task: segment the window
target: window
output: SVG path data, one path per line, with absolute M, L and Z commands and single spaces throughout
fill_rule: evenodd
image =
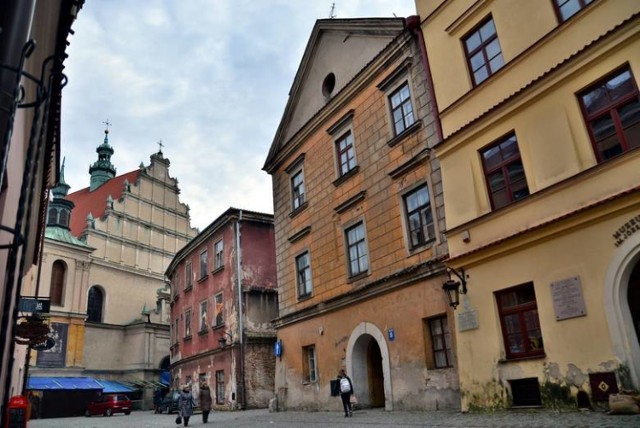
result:
M 214 262 L 214 269 L 218 269 L 223 267 L 224 263 L 224 257 L 223 259 L 224 253 L 223 240 L 220 240 L 214 244 L 215 259 Z
M 474 86 L 478 85 L 502 67 L 504 62 L 495 26 L 491 16 L 463 39 L 468 65 L 471 71 Z
M 200 310 L 199 317 L 200 321 L 199 326 L 199 331 L 202 332 L 206 331 L 208 326 L 207 324 L 208 308 L 208 301 L 206 300 L 201 302 L 200 303 Z
M 543 343 L 539 321 L 536 298 L 533 284 L 529 283 L 495 293 L 501 324 L 507 359 L 540 355 L 544 354 Z
M 338 163 L 338 175 L 343 176 L 345 175 L 356 167 L 355 151 L 353 141 L 352 133 L 350 131 L 343 135 L 335 142 L 336 148 L 336 152 Z
M 225 400 L 225 384 L 224 371 L 220 370 L 215 372 L 216 386 L 216 404 L 224 404 Z
M 314 345 L 303 347 L 303 366 L 304 382 L 316 383 L 318 377 L 317 374 L 316 357 L 315 346 Z
M 301 169 L 291 177 L 292 197 L 292 207 L 294 211 L 299 208 L 305 203 L 305 192 L 304 177 L 303 170 Z
M 69 225 L 69 213 L 65 210 L 61 210 L 59 216 L 59 225 L 64 227 L 68 227 Z
M 412 249 L 424 245 L 435 238 L 435 232 L 433 218 L 429 196 L 428 186 L 424 185 L 420 187 L 404 196 L 405 211 L 406 215 L 410 247 Z
M 58 214 L 57 216 L 58 210 L 54 208 L 50 208 L 52 209 L 49 209 L 47 224 L 47 226 L 52 225 L 57 225 L 58 221 L 57 220 Z
M 415 122 L 411 101 L 410 92 L 408 82 L 405 82 L 389 96 L 389 98 L 394 126 L 395 135 L 399 135 Z
M 191 310 L 187 310 L 184 315 L 185 326 L 184 333 L 184 337 L 186 338 L 191 337 Z
M 90 288 L 88 295 L 87 312 L 87 321 L 101 323 L 103 318 L 103 306 L 104 296 L 102 290 L 96 286 Z
M 364 224 L 361 222 L 356 225 L 346 230 L 347 252 L 349 267 L 349 276 L 352 277 L 364 273 L 368 270 L 368 265 L 367 250 L 365 238 Z
M 174 323 L 171 327 L 171 332 L 172 344 L 178 343 L 179 337 L 179 318 L 176 318 Z
M 224 314 L 223 295 L 224 294 L 220 293 L 214 296 L 215 303 L 215 327 L 219 327 L 223 325 L 224 325 Z
M 589 4 L 594 0 L 553 0 L 556 12 L 561 22 L 563 22 L 567 20 Z
M 303 297 L 311 295 L 312 289 L 312 285 L 310 265 L 310 259 L 309 252 L 304 252 L 304 253 L 296 257 L 295 261 L 296 261 L 297 285 L 298 289 L 298 298 Z
M 529 192 L 525 174 L 519 151 L 515 134 L 511 134 L 497 143 L 481 151 L 485 176 L 490 196 L 492 208 L 497 209 L 523 198 L 529 195 Z
M 433 318 L 428 321 L 435 368 L 447 368 L 453 366 L 453 359 L 450 332 L 448 326 L 448 321 L 446 316 L 440 316 L 442 317 Z
M 204 250 L 200 255 L 200 269 L 199 273 L 200 275 L 200 279 L 205 278 L 208 274 L 208 262 L 207 258 L 208 258 L 207 250 Z
M 619 154 L 640 146 L 640 99 L 638 89 L 630 69 L 626 67 L 609 75 L 579 95 L 580 100 L 594 148 L 599 162 L 607 160 Z
M 185 289 L 188 289 L 192 287 L 192 276 L 193 278 L 192 271 L 192 265 L 191 261 L 190 261 L 186 263 L 185 268 Z
M 64 287 L 65 283 L 66 269 L 66 264 L 60 260 L 56 260 L 53 264 L 52 268 L 50 288 L 50 300 L 52 305 L 61 306 L 63 305 Z

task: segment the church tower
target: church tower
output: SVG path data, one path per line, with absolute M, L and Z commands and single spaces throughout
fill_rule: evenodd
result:
M 105 134 L 103 143 L 97 147 L 96 151 L 98 154 L 98 160 L 89 168 L 90 178 L 90 191 L 93 191 L 109 180 L 115 177 L 116 170 L 110 159 L 114 152 L 113 147 L 109 144 L 108 137 L 109 132 L 108 127 L 111 123 L 105 122 L 107 126 L 104 132 Z

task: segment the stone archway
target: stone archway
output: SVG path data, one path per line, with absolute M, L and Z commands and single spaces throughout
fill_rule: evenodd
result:
M 384 405 L 385 410 L 389 411 L 393 410 L 393 406 L 388 347 L 383 334 L 373 323 L 362 322 L 352 332 L 347 346 L 346 365 L 347 372 L 354 384 L 355 393 L 360 403 L 364 406 L 378 407 Z
M 635 387 L 640 387 L 640 334 L 638 330 L 640 326 L 634 323 L 640 320 L 637 303 L 632 303 L 629 299 L 640 294 L 638 281 L 640 277 L 640 233 L 632 236 L 617 248 L 611 260 L 605 277 L 604 292 L 604 304 L 613 346 L 613 351 L 620 361 L 628 366 L 631 380 Z

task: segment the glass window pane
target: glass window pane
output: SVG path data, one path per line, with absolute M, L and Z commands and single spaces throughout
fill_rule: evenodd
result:
M 500 43 L 499 45 L 499 40 L 496 38 L 486 45 L 486 48 L 485 48 L 487 55 L 488 58 L 491 59 L 501 54 Z
M 471 57 L 470 59 L 471 67 L 474 72 L 485 65 L 485 60 L 484 55 L 482 51 L 481 51 Z
M 505 187 L 505 183 L 504 178 L 502 171 L 489 175 L 489 182 L 490 188 L 492 192 L 498 191 L 504 188 Z
M 489 61 L 490 69 L 491 67 L 491 72 L 494 73 L 500 69 L 504 65 L 504 61 L 502 55 L 503 54 L 499 54 L 493 58 Z
M 488 78 L 489 74 L 488 70 L 486 66 L 484 66 L 478 70 L 474 72 L 475 84 L 479 84 Z
M 467 49 L 468 52 L 472 52 L 474 50 L 479 46 L 481 42 L 479 32 L 475 32 L 470 36 L 469 36 L 465 42 Z
M 585 107 L 586 113 L 591 114 L 600 110 L 610 104 L 610 102 L 607 93 L 603 87 L 598 87 L 582 96 L 582 100 Z
M 637 124 L 640 120 L 640 102 L 637 98 L 630 103 L 618 109 L 618 114 L 620 118 L 623 128 Z
M 560 11 L 562 18 L 563 21 L 566 20 L 580 10 L 580 5 L 578 0 L 570 0 L 560 6 Z
M 607 115 L 599 119 L 592 121 L 591 123 L 594 136 L 597 141 L 607 137 L 611 135 L 615 134 L 615 126 L 612 118 L 610 114 Z
M 496 31 L 493 20 L 491 18 L 486 24 L 481 27 L 480 32 L 481 38 L 483 42 L 487 40 L 496 33 Z
M 606 84 L 607 89 L 609 93 L 611 101 L 615 101 L 630 93 L 634 91 L 630 70 L 625 70 L 625 71 L 609 80 Z

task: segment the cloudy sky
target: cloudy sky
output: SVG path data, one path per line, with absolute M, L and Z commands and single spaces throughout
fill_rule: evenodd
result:
M 193 226 L 203 229 L 230 206 L 268 213 L 273 213 L 271 177 L 261 169 L 284 109 L 290 87 L 315 21 L 329 16 L 333 1 L 303 0 L 87 0 L 75 23 L 65 71 L 70 81 L 63 91 L 62 137 L 62 155 L 66 157 L 65 178 L 73 192 L 89 185 L 88 167 L 98 158 L 95 150 L 104 137 L 104 121 L 112 122 L 109 139 L 115 151 L 112 161 L 119 175 L 138 168 L 141 162 L 148 166 L 150 155 L 158 150 L 158 141 L 162 140 L 164 156 L 171 160 L 170 174 L 179 180 L 182 202 L 190 206 Z M 416 13 L 414 0 L 344 0 L 335 2 L 336 18 L 411 16 Z

